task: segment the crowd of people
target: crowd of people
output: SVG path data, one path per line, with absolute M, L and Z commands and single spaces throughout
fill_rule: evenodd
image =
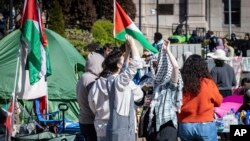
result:
M 227 56 L 230 57 L 239 56 L 246 57 L 250 55 L 247 55 L 247 50 L 250 50 L 250 38 L 249 33 L 246 33 L 244 39 L 238 39 L 235 33 L 233 33 L 230 35 L 231 37 L 230 39 L 218 37 L 215 35 L 213 31 L 208 31 L 206 35 L 206 39 L 209 41 L 209 50 L 210 52 L 214 52 L 215 50 L 220 49 L 224 50 Z
M 101 51 L 99 44 L 90 44 L 88 48 L 90 52 L 87 57 L 85 72 L 77 84 L 77 98 L 80 108 L 79 120 L 81 132 L 87 141 L 134 141 L 137 137 L 145 137 L 147 141 L 176 141 L 178 137 L 183 141 L 194 140 L 217 140 L 217 129 L 215 123 L 214 108 L 220 106 L 224 97 L 232 95 L 234 86 L 236 86 L 235 73 L 232 67 L 225 63 L 233 53 L 238 51 L 233 45 L 229 46 L 226 39 L 218 38 L 214 36 L 212 31 L 208 31 L 210 41 L 209 48 L 211 52 L 207 55 L 214 59 L 215 65 L 210 72 L 206 61 L 202 56 L 195 54 L 188 54 L 185 58 L 183 67 L 180 67 L 170 48 L 170 41 L 164 40 L 161 33 L 155 33 L 153 46 L 158 49 L 159 53 L 153 54 L 146 50 L 143 51 L 143 55 L 140 55 L 135 43 L 131 36 L 126 35 L 126 43 L 119 47 L 108 44 L 106 44 Z M 242 109 L 249 108 L 249 102 L 248 91 L 250 84 L 250 79 L 244 78 L 241 94 L 244 95 L 245 102 L 243 104 Z M 139 120 L 137 116 L 138 109 L 142 109 L 139 113 Z M 215 43 L 212 43 L 214 39 Z

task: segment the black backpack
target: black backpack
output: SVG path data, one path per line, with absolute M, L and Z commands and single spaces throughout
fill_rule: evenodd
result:
M 214 36 L 210 38 L 211 43 L 214 47 L 218 46 L 218 37 Z
M 211 51 L 215 48 L 216 48 L 217 45 L 218 47 L 218 38 L 215 36 L 211 37 L 210 36 L 210 40 L 209 47 L 210 51 Z

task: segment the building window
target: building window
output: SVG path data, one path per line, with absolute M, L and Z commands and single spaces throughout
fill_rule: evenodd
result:
M 187 20 L 187 0 L 179 0 L 179 22 L 182 23 Z
M 173 15 L 174 13 L 174 8 L 173 4 L 159 4 L 158 7 L 158 14 L 161 15 Z
M 240 26 L 241 22 L 241 12 L 240 14 L 241 8 L 241 0 L 231 0 L 231 23 L 237 26 Z M 228 0 L 224 0 L 224 24 L 229 24 L 229 11 Z

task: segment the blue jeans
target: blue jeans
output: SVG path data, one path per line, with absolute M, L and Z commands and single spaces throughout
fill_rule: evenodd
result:
M 179 129 L 178 133 L 180 138 L 181 138 L 181 141 L 217 141 L 217 131 L 216 127 L 215 122 L 204 122 L 202 123 L 179 123 Z

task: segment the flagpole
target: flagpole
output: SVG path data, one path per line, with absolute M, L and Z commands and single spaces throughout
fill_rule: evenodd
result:
M 40 5 L 40 1 L 38 0 L 36 0 L 37 4 L 36 2 L 38 13 L 37 11 L 38 16 L 37 14 L 38 18 L 38 22 L 39 26 L 40 36 L 41 39 L 40 39 L 42 42 L 42 36 L 43 38 L 42 32 L 43 34 L 43 30 L 42 27 L 43 29 L 42 24 L 43 24 L 41 18 L 42 20 L 41 13 L 42 13 L 40 9 L 41 8 Z M 48 112 L 48 108 L 49 110 L 48 103 L 49 105 L 48 96 L 48 92 L 46 96 L 45 95 L 46 99 L 45 97 L 46 101 L 46 115 Z M 46 73 L 44 75 L 44 80 L 47 76 L 46 77 L 47 72 L 47 67 L 46 69 Z M 47 88 L 47 85 L 46 86 Z
M 141 31 L 141 3 L 142 5 L 141 1 L 142 0 L 139 0 L 139 28 Z
M 40 13 L 41 14 L 40 8 L 40 4 L 38 0 L 36 0 L 36 4 L 38 12 L 37 13 L 38 19 L 39 29 L 40 33 L 40 37 L 42 37 L 42 31 L 41 26 L 42 28 L 41 17 Z M 41 40 L 41 39 L 40 38 L 40 40 Z
M 22 43 L 19 43 L 19 47 L 17 55 L 16 71 L 15 73 L 14 86 L 12 93 L 12 104 L 15 104 L 10 108 L 12 108 L 11 111 L 12 111 L 11 116 L 11 128 L 10 126 L 11 130 L 10 129 L 11 133 L 9 133 L 9 140 L 12 135 L 14 123 L 14 118 L 16 106 L 17 105 L 16 103 L 17 101 L 16 94 L 17 80 L 19 75 L 18 74 L 20 70 L 20 54 L 21 56 L 20 45 Z
M 156 18 L 156 32 L 159 32 L 159 0 L 157 0 L 156 3 L 156 10 L 157 12 L 156 15 L 157 13 Z
M 115 31 L 116 33 L 115 29 L 116 29 L 115 25 L 116 27 L 115 22 L 115 18 L 116 14 L 115 16 L 116 11 L 115 13 L 116 9 L 116 0 L 113 0 L 113 14 L 114 12 L 113 21 L 113 29 L 114 27 L 113 31 L 113 35 L 115 40 L 114 39 L 115 42 L 115 46 L 118 46 L 116 44 L 117 44 L 115 36 Z

